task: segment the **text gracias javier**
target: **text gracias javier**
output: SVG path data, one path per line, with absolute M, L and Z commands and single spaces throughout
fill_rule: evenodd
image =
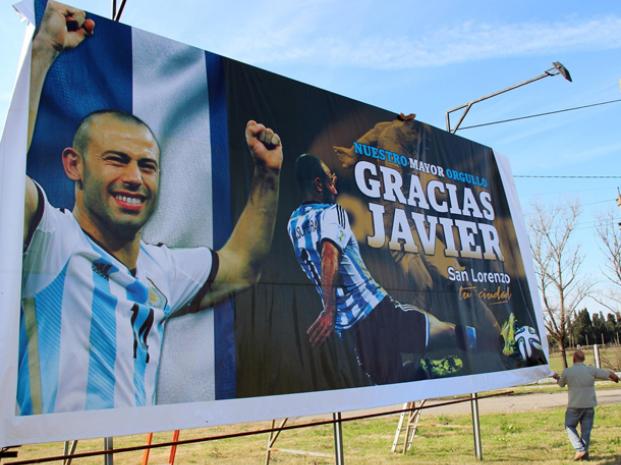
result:
M 389 221 L 390 235 L 386 234 L 385 217 L 387 213 L 384 205 L 368 201 L 368 208 L 372 215 L 373 235 L 367 238 L 368 246 L 376 248 L 383 247 L 388 239 L 388 249 L 413 253 L 419 252 L 412 232 L 418 236 L 424 255 L 436 255 L 436 233 L 439 225 L 445 256 L 504 261 L 496 228 L 487 222 L 463 220 L 414 212 L 409 212 L 409 219 L 405 210 L 396 206 Z M 417 174 L 409 174 L 409 187 L 405 193 L 402 172 L 387 166 L 380 166 L 361 159 L 355 166 L 355 181 L 362 194 L 373 199 L 381 199 L 392 203 L 410 206 L 439 213 L 448 213 L 491 222 L 496 218 L 490 193 L 486 191 L 475 192 L 468 186 L 463 186 L 462 195 L 458 197 L 458 185 L 432 178 L 424 188 Z M 401 155 L 390 153 L 393 159 L 403 161 L 393 164 L 441 177 L 447 177 L 465 183 L 485 188 L 489 185 L 486 179 L 466 173 L 450 170 Z M 509 274 L 494 272 L 476 272 L 472 270 L 459 270 L 448 266 L 447 273 L 450 281 L 509 284 L 511 280 Z M 355 153 L 360 156 L 381 159 L 383 150 L 354 142 Z M 459 248 L 455 236 L 456 228 Z M 389 162 L 388 156 L 384 155 L 384 159 Z

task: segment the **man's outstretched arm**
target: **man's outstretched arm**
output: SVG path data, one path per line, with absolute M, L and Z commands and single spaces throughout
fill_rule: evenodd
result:
M 49 1 L 39 28 L 33 39 L 32 48 L 30 85 L 27 144 L 29 149 L 31 144 L 43 87 L 48 72 L 55 59 L 59 56 L 62 51 L 76 47 L 87 37 L 93 34 L 94 26 L 94 21 L 90 19 L 86 20 L 84 11 L 79 10 L 53 1 Z M 24 235 L 25 241 L 30 230 L 33 219 L 38 207 L 38 194 L 34 182 L 27 177 L 25 200 Z
M 551 376 L 557 383 L 560 387 L 564 387 L 567 383 L 565 369 L 562 374 L 562 375 L 559 376 L 557 372 L 552 372 Z
M 331 241 L 324 240 L 322 244 L 321 261 L 321 282 L 324 307 L 317 318 L 307 331 L 311 345 L 316 346 L 323 344 L 334 331 L 336 312 L 336 290 L 335 283 L 338 270 L 340 251 Z
M 245 207 L 228 241 L 218 252 L 219 268 L 210 290 L 200 301 L 199 308 L 206 308 L 235 292 L 254 284 L 259 278 L 262 264 L 270 251 L 277 211 L 280 171 L 283 158 L 282 146 L 279 136 L 263 125 L 252 120 L 246 124 L 245 135 L 247 144 L 255 164 L 250 193 Z

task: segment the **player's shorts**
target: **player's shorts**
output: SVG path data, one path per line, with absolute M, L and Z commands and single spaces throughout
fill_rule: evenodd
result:
M 426 346 L 429 330 L 429 324 L 426 314 L 420 311 L 414 306 L 401 304 L 387 295 L 369 315 L 354 327 L 357 355 L 359 364 L 374 384 L 387 384 L 412 380 L 412 370 L 408 369 L 405 362 L 408 358 L 416 359 L 422 355 Z

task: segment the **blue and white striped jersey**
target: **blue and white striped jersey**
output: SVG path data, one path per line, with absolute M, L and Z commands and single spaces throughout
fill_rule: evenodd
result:
M 288 231 L 298 262 L 308 278 L 312 281 L 323 302 L 323 291 L 321 285 L 321 248 L 323 241 L 328 240 L 335 244 L 341 253 L 338 271 L 336 294 L 336 307 L 337 311 L 335 325 L 337 331 L 348 329 L 365 317 L 386 297 L 387 293 L 371 276 L 361 257 L 358 244 L 351 230 L 346 212 L 338 204 L 312 203 L 304 203 L 293 212 L 288 223 Z
M 141 243 L 136 271 L 132 272 L 83 232 L 72 213 L 55 209 L 43 198 L 43 210 L 41 218 L 24 253 L 17 398 L 18 414 L 22 415 L 148 405 L 155 404 L 157 377 L 165 322 L 169 316 L 187 304 L 217 273 L 217 257 L 209 248 L 175 249 Z

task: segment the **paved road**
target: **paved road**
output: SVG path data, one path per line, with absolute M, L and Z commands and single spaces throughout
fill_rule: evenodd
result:
M 505 395 L 479 399 L 479 414 L 494 413 L 506 413 L 523 412 L 548 408 L 565 407 L 567 402 L 567 390 L 559 388 L 557 392 L 547 393 L 537 393 L 517 395 Z M 457 414 L 470 414 L 470 403 L 467 401 L 455 404 L 424 409 L 424 416 L 433 416 Z M 597 389 L 597 398 L 599 404 L 621 403 L 621 388 Z M 349 417 L 389 411 L 396 411 L 402 409 L 403 403 L 376 408 L 344 412 L 344 417 Z M 306 422 L 310 421 L 329 420 L 332 416 L 322 415 L 308 417 L 292 418 L 293 422 L 299 421 Z M 444 403 L 448 400 L 434 400 L 427 402 L 426 406 Z
M 559 388 L 559 392 L 553 393 L 536 393 L 525 395 L 511 395 L 486 398 L 479 400 L 479 410 L 481 414 L 490 413 L 507 413 L 537 410 L 544 408 L 559 407 L 565 407 L 567 400 L 567 390 Z M 462 414 L 470 413 L 470 402 L 463 403 L 446 406 L 442 406 L 426 409 L 424 415 L 430 415 Z M 602 404 L 617 403 L 621 402 L 621 389 L 606 389 L 597 391 L 598 404 Z

